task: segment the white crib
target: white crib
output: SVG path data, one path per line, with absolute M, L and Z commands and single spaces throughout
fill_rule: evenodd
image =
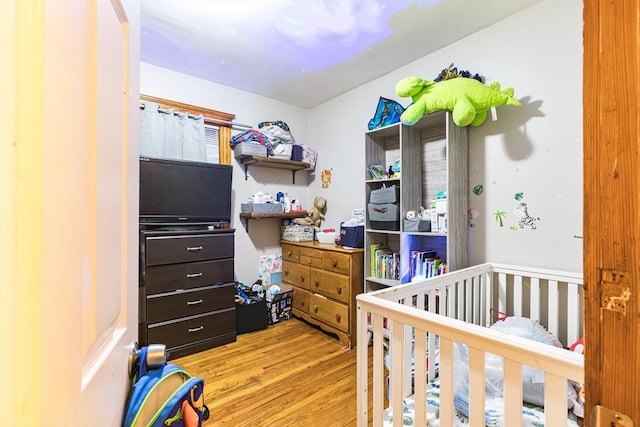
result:
M 415 420 L 426 420 L 413 425 L 425 425 L 427 418 L 427 382 L 439 376 L 439 426 L 454 426 L 454 342 L 466 344 L 469 350 L 469 402 L 468 419 L 471 425 L 485 425 L 485 352 L 504 357 L 504 426 L 522 426 L 522 366 L 527 365 L 544 371 L 544 417 L 546 426 L 562 425 L 557 421 L 568 418 L 567 380 L 583 384 L 583 356 L 578 353 L 517 337 L 506 335 L 488 328 L 496 321 L 495 313 L 527 317 L 539 322 L 567 347 L 582 336 L 583 279 L 581 274 L 491 263 L 486 263 L 417 282 L 359 295 L 357 299 L 358 317 L 358 334 L 361 338 L 373 333 L 373 363 L 369 365 L 368 348 L 365 344 L 357 347 L 358 426 L 368 425 L 369 373 L 373 378 L 373 426 L 382 426 L 385 409 L 385 396 L 390 396 L 388 413 L 392 413 L 393 426 L 402 426 L 404 400 L 411 396 L 415 404 Z M 435 364 L 426 362 L 429 354 L 434 355 L 438 336 L 439 369 L 436 373 Z M 387 347 L 390 354 L 389 379 L 387 383 L 383 358 Z M 425 355 L 425 363 L 416 363 L 412 373 L 412 347 L 415 355 Z

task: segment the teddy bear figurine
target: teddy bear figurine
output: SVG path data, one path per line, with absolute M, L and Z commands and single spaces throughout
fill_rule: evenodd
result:
M 320 225 L 322 221 L 325 217 L 326 209 L 326 204 L 327 202 L 325 198 L 321 196 L 316 196 L 312 208 L 308 212 L 306 217 L 302 218 L 297 218 L 292 221 L 295 223 L 301 225 L 314 226 L 317 232 L 320 230 Z

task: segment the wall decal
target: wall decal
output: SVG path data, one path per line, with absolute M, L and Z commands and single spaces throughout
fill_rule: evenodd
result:
M 524 197 L 524 193 L 520 192 L 514 194 L 514 199 L 517 201 L 522 201 Z
M 506 218 L 507 214 L 505 211 L 497 210 L 493 213 L 493 214 L 500 227 L 504 227 L 503 217 L 504 218 Z
M 323 170 L 321 174 L 322 188 L 328 188 L 331 183 L 332 171 L 333 170 Z
M 538 217 L 533 217 L 529 215 L 528 210 L 527 203 L 522 202 L 514 209 L 514 213 L 517 217 L 521 217 L 518 223 L 519 228 L 522 229 L 526 226 L 531 228 L 533 230 L 537 228 L 536 222 L 542 219 Z
M 481 184 L 477 185 L 473 188 L 473 193 L 477 196 L 478 196 L 482 195 L 484 190 L 483 185 L 479 185 Z

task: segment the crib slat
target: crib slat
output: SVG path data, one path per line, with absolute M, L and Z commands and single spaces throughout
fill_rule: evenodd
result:
M 469 349 L 469 414 L 470 424 L 480 426 L 484 425 L 485 419 L 484 409 L 485 401 L 485 382 L 484 378 L 485 372 L 485 352 L 471 347 Z
M 488 272 L 483 275 L 484 279 L 483 287 L 485 288 L 483 293 L 485 298 L 484 305 L 484 311 L 485 321 L 484 326 L 489 327 L 492 323 L 492 314 L 494 293 L 493 280 L 492 281 L 493 275 L 491 272 Z
M 439 344 L 440 348 L 440 426 L 454 426 L 454 407 L 453 402 L 454 394 L 453 392 L 454 388 L 453 381 L 454 377 L 453 366 L 453 341 L 441 336 Z
M 504 421 L 504 426 L 522 426 L 522 413 L 521 411 L 523 398 L 522 379 L 522 365 L 509 359 L 504 359 L 504 412 L 505 416 Z
M 433 360 L 434 350 L 432 351 L 434 338 L 429 336 L 429 349 L 426 348 L 427 340 L 427 336 L 426 331 L 416 328 L 415 333 L 415 396 L 426 396 L 426 386 L 427 385 L 425 356 L 429 353 L 430 362 Z M 426 420 L 426 403 L 425 399 L 415 399 L 415 420 Z M 429 370 L 431 371 L 433 363 L 429 363 Z M 419 425 L 422 423 L 414 423 Z
M 473 316 L 472 318 L 473 306 L 473 295 L 472 293 L 473 289 L 471 285 L 471 280 L 467 280 L 460 281 L 465 285 L 463 285 L 465 289 L 465 312 L 463 320 L 467 322 L 472 322 Z
M 505 273 L 498 273 L 498 310 L 503 313 L 507 312 L 506 300 L 507 292 L 507 277 Z
M 456 281 L 454 285 L 456 289 L 458 306 L 457 309 L 457 313 L 456 318 L 460 320 L 464 320 L 465 319 L 464 314 L 464 289 L 463 282 L 459 281 Z
M 553 280 L 549 280 L 548 283 L 548 326 L 548 331 L 552 333 L 555 337 L 559 337 L 559 294 L 558 281 Z
M 381 316 L 372 314 L 373 344 L 373 420 L 374 426 L 381 426 L 383 421 L 384 395 L 384 353 L 383 340 L 384 336 L 383 331 L 383 319 Z
M 513 306 L 515 316 L 523 316 L 523 308 L 522 310 L 523 299 L 522 276 L 516 275 L 513 280 L 514 289 L 513 290 L 513 300 L 514 308 Z
M 391 390 L 390 400 L 393 408 L 393 426 L 398 427 L 402 426 L 403 412 L 403 385 L 405 377 L 405 370 L 403 369 L 404 349 L 404 339 L 405 325 L 396 320 L 392 323 L 393 331 L 390 341 L 391 365 L 391 372 L 400 373 L 400 375 L 390 375 L 391 382 L 390 386 Z
M 540 320 L 540 279 L 536 277 L 532 277 L 530 280 L 530 313 L 529 317 L 533 320 L 539 322 Z
M 473 322 L 474 324 L 481 325 L 481 314 L 483 305 L 481 289 L 480 284 L 480 278 L 477 276 L 472 276 L 471 280 L 473 288 L 473 297 L 475 303 L 473 309 L 474 313 Z
M 569 346 L 576 342 L 580 336 L 580 325 L 576 323 L 576 319 L 580 319 L 579 311 L 580 309 L 580 302 L 582 298 L 580 294 L 580 287 L 575 283 L 568 283 L 567 286 L 568 299 L 567 310 L 567 339 L 565 345 Z
M 567 418 L 568 411 L 567 396 L 567 381 L 566 379 L 548 372 L 545 372 L 545 390 L 544 394 L 545 410 L 545 425 L 558 425 L 558 420 L 566 420 Z

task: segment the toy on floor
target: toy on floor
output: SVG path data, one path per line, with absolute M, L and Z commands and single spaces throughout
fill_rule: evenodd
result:
M 435 82 L 417 77 L 407 77 L 396 84 L 396 92 L 399 96 L 412 98 L 413 102 L 401 115 L 401 122 L 406 125 L 412 125 L 418 122 L 423 115 L 443 110 L 452 111 L 454 123 L 461 127 L 470 125 L 475 127 L 481 125 L 486 120 L 488 110 L 495 106 L 506 105 L 520 106 L 520 102 L 514 98 L 514 89 L 510 87 L 501 90 L 500 84 L 496 82 L 486 85 L 475 78 L 457 76 L 457 77 Z

